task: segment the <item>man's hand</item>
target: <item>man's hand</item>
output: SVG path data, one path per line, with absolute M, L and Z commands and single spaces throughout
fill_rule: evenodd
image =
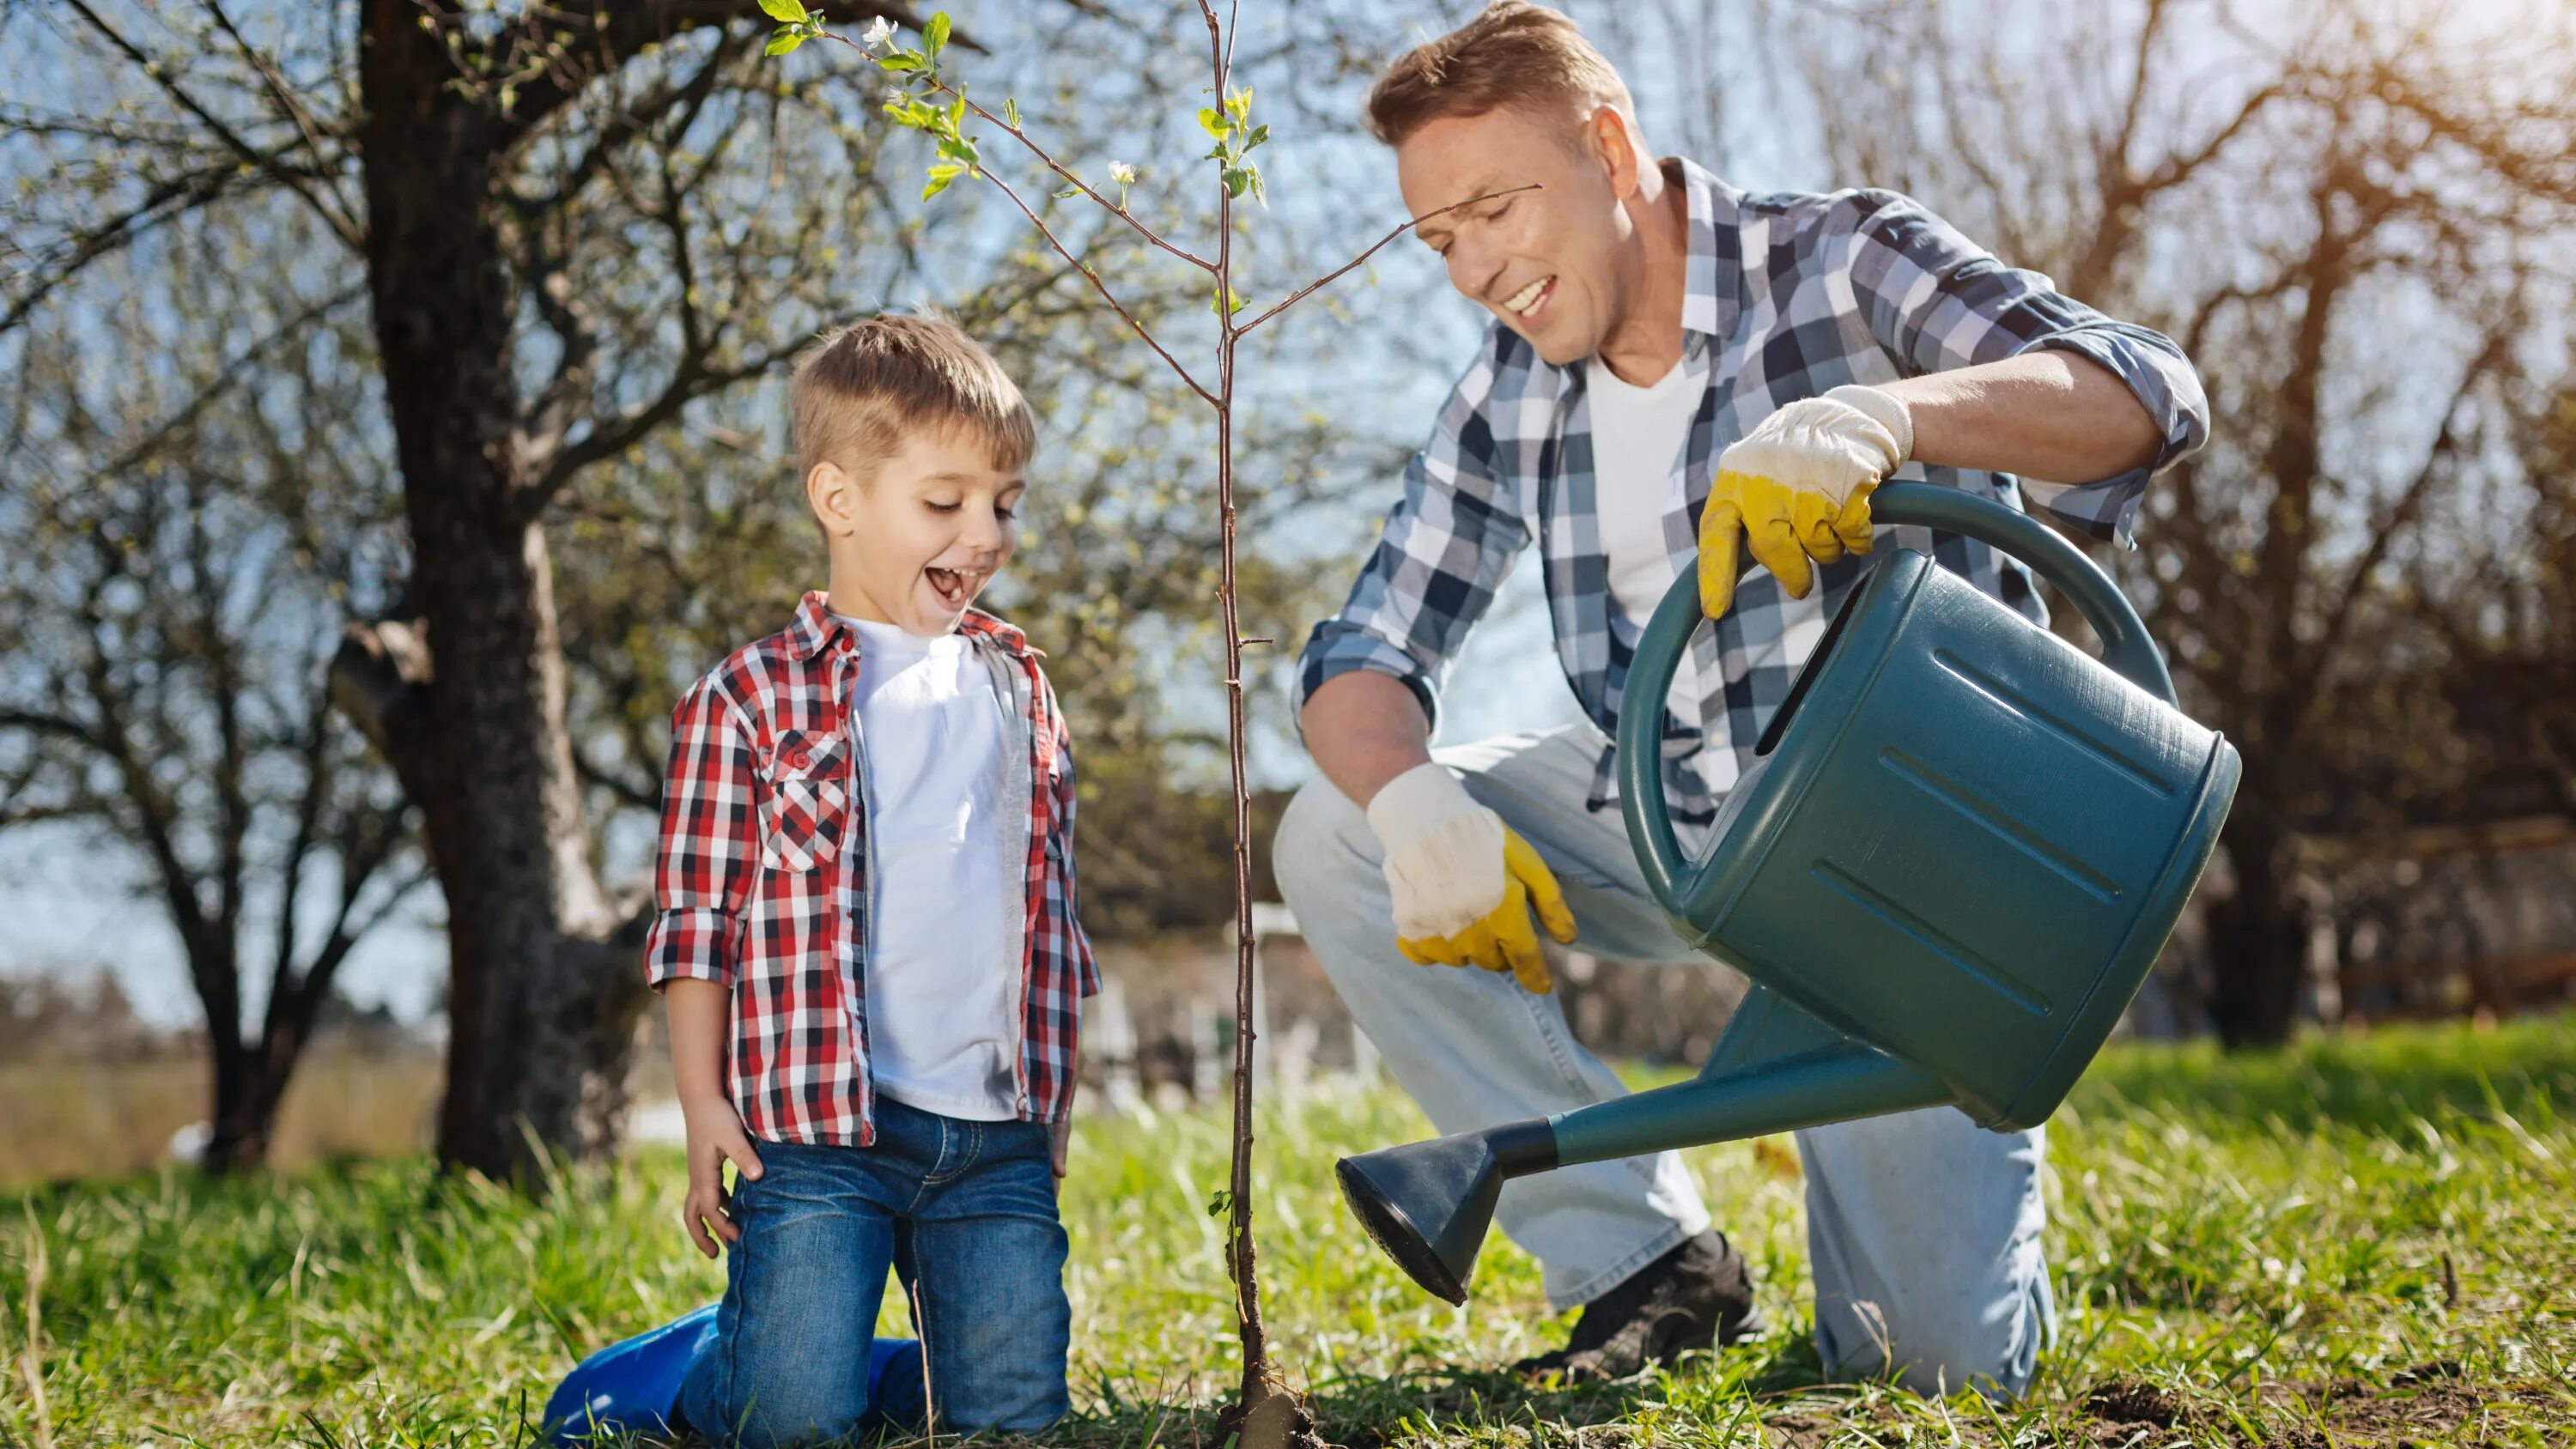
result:
M 728 1244 L 739 1241 L 741 1231 L 730 1214 L 730 1199 L 722 1184 L 721 1165 L 730 1159 L 743 1179 L 758 1180 L 764 1169 L 733 1105 L 720 1095 L 683 1100 L 689 1184 L 683 1206 L 683 1223 L 701 1254 L 711 1259 L 720 1255 L 716 1237 Z
M 1707 617 L 1720 617 L 1731 605 L 1738 572 L 1738 535 L 1745 535 L 1755 560 L 1771 571 L 1791 597 L 1805 598 L 1813 586 L 1813 565 L 1870 552 L 1873 540 L 1868 498 L 1880 482 L 1910 457 L 1914 432 L 1906 403 L 1877 389 L 1843 385 L 1818 398 L 1793 401 L 1775 411 L 1721 455 L 1714 487 L 1701 516 L 1698 564 L 1701 601 Z
M 1384 872 L 1392 893 L 1399 951 L 1416 964 L 1477 965 L 1489 971 L 1511 971 L 1526 990 L 1545 995 L 1553 984 L 1530 919 L 1533 908 L 1550 935 L 1563 945 L 1574 940 L 1576 925 L 1556 880 L 1535 851 L 1491 810 L 1479 805 L 1443 766 L 1422 764 L 1388 782 L 1368 804 L 1368 819 L 1385 852 Z

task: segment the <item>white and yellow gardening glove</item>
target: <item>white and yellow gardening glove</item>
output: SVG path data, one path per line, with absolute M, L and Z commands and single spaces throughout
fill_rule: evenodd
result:
M 1780 407 L 1719 457 L 1715 484 L 1701 516 L 1697 575 L 1705 615 L 1715 619 L 1730 608 L 1737 580 L 1739 533 L 1747 539 L 1754 560 L 1771 571 L 1792 598 L 1805 598 L 1814 585 L 1813 565 L 1869 552 L 1873 541 L 1868 501 L 1876 486 L 1911 457 L 1914 429 L 1905 403 L 1874 388 L 1848 384 Z
M 1493 811 L 1478 804 L 1446 768 L 1428 762 L 1390 780 L 1369 803 L 1366 816 L 1385 853 L 1384 873 L 1392 893 L 1399 950 L 1415 964 L 1476 965 L 1493 972 L 1510 971 L 1529 992 L 1547 994 L 1553 983 L 1531 922 L 1532 908 L 1555 941 L 1571 944 L 1576 925 L 1555 878 L 1535 851 Z

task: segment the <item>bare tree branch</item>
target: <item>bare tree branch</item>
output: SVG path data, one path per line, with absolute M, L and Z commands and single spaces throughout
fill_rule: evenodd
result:
M 363 252 L 366 239 L 356 223 L 325 203 L 306 185 L 303 177 L 283 164 L 283 155 L 256 148 L 189 94 L 165 67 L 139 49 L 84 0 L 63 0 L 149 79 L 244 162 L 271 177 L 304 201 L 335 235 L 354 252 Z

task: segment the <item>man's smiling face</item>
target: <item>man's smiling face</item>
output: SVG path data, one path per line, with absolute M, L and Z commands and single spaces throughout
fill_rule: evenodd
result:
M 1628 134 L 1606 107 L 1578 131 L 1568 122 L 1513 105 L 1479 115 L 1437 118 L 1424 124 L 1396 147 L 1398 180 L 1409 214 L 1424 218 L 1415 234 L 1444 259 L 1452 285 L 1530 342 L 1547 363 L 1561 366 L 1592 355 L 1625 314 L 1633 288 L 1628 245 L 1635 228 L 1621 201 L 1634 186 L 1633 162 L 1624 176 L 1605 134 L 1624 152 Z M 1440 210 L 1480 196 L 1489 198 L 1454 210 Z

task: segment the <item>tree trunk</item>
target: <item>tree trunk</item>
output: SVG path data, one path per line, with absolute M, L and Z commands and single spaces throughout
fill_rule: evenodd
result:
M 2286 1042 L 2294 1025 L 2305 969 L 2309 927 L 2305 906 L 2289 888 L 2283 839 L 2268 827 L 2245 823 L 2248 814 L 2262 811 L 2262 803 L 2241 801 L 2223 836 L 2236 883 L 2232 895 L 2212 903 L 2208 917 L 2211 984 L 2207 1010 L 2222 1043 L 2230 1049 L 2276 1046 Z
M 514 282 L 498 230 L 496 169 L 513 134 L 478 98 L 460 91 L 442 41 L 404 0 L 369 0 L 362 10 L 363 155 L 370 216 L 367 267 L 413 551 L 412 599 L 423 617 L 431 662 L 423 758 L 405 772 L 427 788 L 421 807 L 426 843 L 445 892 L 451 953 L 449 1078 L 437 1136 L 441 1161 L 532 1184 L 543 1152 L 584 1156 L 613 1145 L 617 1091 L 644 987 L 641 966 L 601 951 L 618 926 L 592 870 L 566 722 L 565 687 L 544 534 L 526 499 L 528 471 L 512 374 Z
M 277 1095 L 260 1081 L 256 1058 L 244 1048 L 237 1022 L 230 1027 L 210 1017 L 208 1034 L 213 1108 L 210 1124 L 211 1134 L 198 1164 L 208 1175 L 221 1176 L 264 1164 L 268 1155 Z
M 201 1165 L 210 1176 L 259 1167 L 267 1163 L 284 1092 L 303 1044 L 300 1039 L 290 1044 L 270 1043 L 262 1053 L 235 1052 L 228 1063 L 219 1056 L 215 1072 L 213 1128 Z

